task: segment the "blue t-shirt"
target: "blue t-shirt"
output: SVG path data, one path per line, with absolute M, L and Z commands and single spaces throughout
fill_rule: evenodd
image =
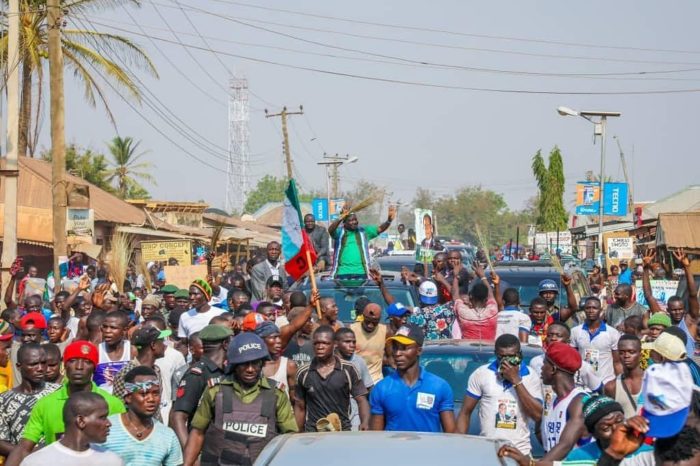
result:
M 127 431 L 121 419 L 120 413 L 108 417 L 112 425 L 106 443 L 93 446 L 116 453 L 123 461 L 125 466 L 152 466 L 156 465 L 171 466 L 180 466 L 183 462 L 183 456 L 180 444 L 173 430 L 154 420 L 154 428 L 144 440 L 138 440 Z
M 633 278 L 632 275 L 632 270 L 628 268 L 628 269 L 621 273 L 618 278 L 618 283 L 621 284 L 625 284 L 632 285 Z
M 597 461 L 601 457 L 602 453 L 596 440 L 583 446 L 574 449 L 566 456 L 565 461 L 574 461 L 593 460 Z M 654 449 L 649 445 L 643 444 L 640 448 L 632 454 L 627 456 L 627 458 L 631 457 L 646 451 L 651 451 Z
M 441 432 L 440 412 L 454 410 L 454 400 L 453 391 L 445 380 L 421 368 L 419 378 L 412 387 L 408 387 L 397 372 L 390 375 L 381 380 L 370 393 L 371 414 L 383 415 L 385 419 L 385 431 L 394 431 Z

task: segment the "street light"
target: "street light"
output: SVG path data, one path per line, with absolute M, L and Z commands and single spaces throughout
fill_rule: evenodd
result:
M 330 224 L 330 210 L 331 188 L 331 177 L 329 171 L 329 166 L 333 168 L 333 195 L 337 198 L 338 182 L 338 170 L 341 165 L 351 164 L 356 162 L 360 159 L 356 156 L 351 157 L 348 155 L 341 157 L 336 154 L 336 156 L 329 156 L 324 153 L 324 160 L 317 162 L 317 165 L 325 166 L 326 173 L 328 220 L 328 224 Z
M 556 111 L 563 116 L 579 116 L 593 123 L 594 127 L 594 136 L 601 136 L 601 155 L 599 185 L 599 218 L 598 249 L 599 257 L 602 256 L 603 246 L 603 237 L 604 193 L 605 180 L 604 179 L 606 141 L 606 128 L 607 118 L 612 117 L 621 117 L 621 112 L 605 111 L 577 111 L 563 106 L 559 106 Z M 594 117 L 598 117 L 597 121 Z M 602 264 L 602 260 L 598 259 Z

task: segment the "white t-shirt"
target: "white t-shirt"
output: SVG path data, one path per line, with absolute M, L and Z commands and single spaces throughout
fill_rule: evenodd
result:
M 529 316 L 517 309 L 511 310 L 504 310 L 498 313 L 497 319 L 496 338 L 504 334 L 510 334 L 519 337 L 519 331 L 522 330 L 529 333 L 531 325 L 531 320 Z
M 164 357 L 156 360 L 155 363 L 160 369 L 162 378 L 161 397 L 161 403 L 160 410 L 162 419 L 168 421 L 169 415 L 172 405 L 172 379 L 175 372 L 178 368 L 186 364 L 185 359 L 181 352 L 170 346 L 166 346 Z
M 597 375 L 605 383 L 615 378 L 612 355 L 612 351 L 617 351 L 617 344 L 620 337 L 620 333 L 616 329 L 602 322 L 597 332 L 591 336 L 586 323 L 575 327 L 571 331 L 571 345 L 579 350 L 582 359 L 590 364 Z
M 530 438 L 530 431 L 528 425 L 529 419 L 525 416 L 516 393 L 516 389 L 511 386 L 506 389 L 502 381 L 497 374 L 496 362 L 477 368 L 469 379 L 467 389 L 467 396 L 480 400 L 479 416 L 481 427 L 480 435 L 492 439 L 501 439 L 510 441 L 525 455 L 529 454 L 531 449 Z M 521 367 L 521 376 L 525 389 L 536 399 L 542 400 L 541 387 L 539 375 L 535 374 L 526 366 Z
M 120 457 L 114 453 L 106 451 L 102 451 L 91 448 L 82 452 L 72 450 L 64 446 L 58 441 L 57 441 L 27 456 L 20 464 L 20 466 L 93 466 L 97 465 L 104 466 L 123 466 L 124 464 Z
M 80 319 L 74 316 L 71 316 L 68 320 L 66 324 L 66 326 L 70 331 L 70 339 L 77 339 L 77 334 L 78 332 Z
M 211 319 L 222 314 L 227 311 L 216 307 L 211 307 L 208 311 L 200 314 L 196 309 L 191 309 L 181 315 L 178 330 L 178 337 L 183 338 L 187 338 L 192 334 L 198 332 L 208 325 Z
M 581 369 L 575 374 L 574 379 L 576 386 L 581 388 L 589 392 L 596 392 L 602 385 L 602 381 L 598 375 L 594 371 L 592 366 L 587 361 L 582 361 Z M 535 374 L 540 375 L 544 360 L 544 355 L 538 355 L 530 360 L 530 367 Z M 548 393 L 553 394 L 552 386 L 544 385 L 542 390 L 546 400 L 546 394 Z
M 218 288 L 220 289 L 220 290 L 218 295 L 214 296 L 210 299 L 209 303 L 211 306 L 222 303 L 227 301 L 228 294 L 228 290 L 222 286 Z

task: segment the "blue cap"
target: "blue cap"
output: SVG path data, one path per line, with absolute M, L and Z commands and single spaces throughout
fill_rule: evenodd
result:
M 233 338 L 228 348 L 227 355 L 229 372 L 233 366 L 262 359 L 269 359 L 269 353 L 265 342 L 258 336 L 251 332 L 242 332 Z
M 411 311 L 402 304 L 396 301 L 386 308 L 387 315 L 390 317 L 402 317 Z
M 538 292 L 540 293 L 542 292 L 553 291 L 558 293 L 559 291 L 559 287 L 555 281 L 551 279 L 544 279 L 546 280 L 542 280 L 539 284 L 539 288 Z

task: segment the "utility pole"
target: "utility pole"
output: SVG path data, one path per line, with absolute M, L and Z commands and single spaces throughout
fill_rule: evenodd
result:
M 53 216 L 54 268 L 55 290 L 60 290 L 61 280 L 59 269 L 59 256 L 67 254 L 66 235 L 66 220 L 67 194 L 65 176 L 66 172 L 65 161 L 64 88 L 63 76 L 64 70 L 61 43 L 61 33 L 62 13 L 60 0 L 47 0 L 48 47 L 50 75 L 50 108 L 52 155 L 52 187 L 53 201 L 52 208 Z
M 17 219 L 18 161 L 19 111 L 19 72 L 21 64 L 19 57 L 20 27 L 19 0 L 10 0 L 8 14 L 8 53 L 7 68 L 8 72 L 7 83 L 7 132 L 5 165 L 1 173 L 4 184 L 4 223 L 3 244 L 1 261 L 2 275 L 2 283 L 8 283 L 9 279 L 8 271 L 17 254 Z
M 339 194 L 339 167 L 344 164 L 355 163 L 359 159 L 356 157 L 351 157 L 348 153 L 344 156 L 340 156 L 336 153 L 334 157 L 325 153 L 324 154 L 324 164 L 331 167 L 332 172 L 330 176 L 332 181 L 332 197 L 337 198 Z
M 285 106 L 280 113 L 274 114 L 268 114 L 267 108 L 265 110 L 266 118 L 275 117 L 281 117 L 283 138 L 283 145 L 285 156 L 287 175 L 288 180 L 293 178 L 292 164 L 287 127 L 287 117 L 291 115 L 303 115 L 303 106 L 299 105 L 299 112 L 288 112 Z

